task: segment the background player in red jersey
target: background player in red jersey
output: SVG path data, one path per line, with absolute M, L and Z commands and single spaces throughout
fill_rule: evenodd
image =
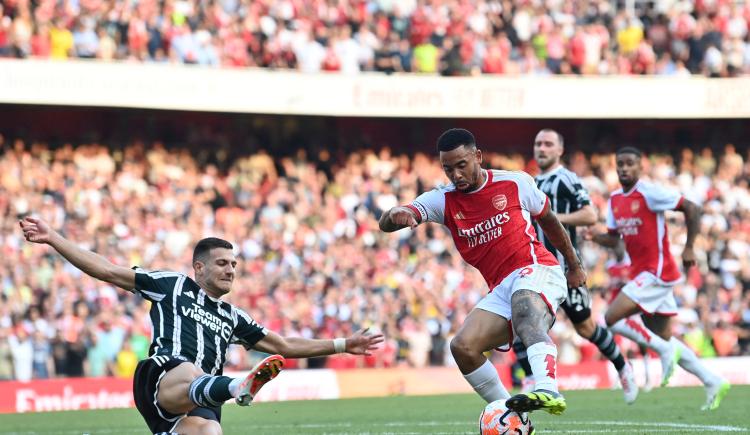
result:
M 553 414 L 561 414 L 567 406 L 558 391 L 555 371 L 557 351 L 548 334 L 558 306 L 567 296 L 567 288 L 583 286 L 586 278 L 580 262 L 565 230 L 551 211 L 547 196 L 539 190 L 530 175 L 517 171 L 485 170 L 481 168 L 482 156 L 471 133 L 463 129 L 451 129 L 441 134 L 437 144 L 441 164 L 451 183 L 421 194 L 411 204 L 390 209 L 380 219 L 380 229 L 389 232 L 428 221 L 445 225 L 450 231 L 457 249 L 466 262 L 479 269 L 491 290 L 470 313 L 449 346 L 462 373 L 478 394 L 488 402 L 509 398 L 505 404 L 514 411 L 521 412 L 543 409 Z M 502 385 L 496 370 L 482 353 L 511 344 L 514 332 L 527 347 L 528 359 L 536 381 L 536 390 L 511 397 Z M 531 218 L 536 219 L 548 239 L 562 255 L 569 266 L 566 278 L 556 258 L 537 240 Z
M 676 210 L 684 213 L 687 230 L 687 238 L 682 258 L 685 272 L 696 263 L 693 243 L 699 231 L 700 210 L 698 206 L 675 192 L 654 184 L 640 180 L 641 170 L 641 153 L 638 149 L 627 147 L 616 151 L 616 163 L 617 173 L 622 189 L 612 193 L 609 200 L 607 215 L 608 233 L 595 235 L 593 240 L 605 246 L 614 247 L 623 240 L 631 262 L 630 281 L 617 296 L 605 314 L 605 321 L 612 330 L 652 349 L 660 354 L 663 369 L 662 386 L 666 385 L 674 370 L 675 363 L 699 377 L 706 387 L 707 399 L 702 409 L 707 410 L 716 409 L 730 388 L 726 380 L 706 369 L 691 349 L 672 335 L 670 319 L 676 314 L 677 308 L 672 288 L 681 280 L 681 274 L 671 254 L 664 211 Z M 643 321 L 652 334 L 644 334 L 624 319 L 639 312 L 644 314 Z

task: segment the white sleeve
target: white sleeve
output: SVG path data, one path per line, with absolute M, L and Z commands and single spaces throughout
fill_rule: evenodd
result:
M 668 210 L 673 210 L 677 208 L 682 201 L 683 197 L 678 191 L 666 188 L 656 184 L 642 182 L 638 188 L 643 195 L 650 210 L 654 212 L 662 212 Z
M 617 227 L 616 225 L 616 221 L 613 214 L 611 202 L 611 197 L 608 201 L 607 205 L 606 220 L 606 225 L 608 230 L 611 231 L 616 231 Z
M 548 197 L 537 186 L 532 177 L 525 173 L 519 171 L 518 174 L 517 183 L 519 191 L 519 200 L 522 208 L 526 210 L 534 217 L 536 217 L 542 213 L 548 200 Z
M 445 195 L 443 191 L 437 188 L 432 190 L 425 192 L 420 195 L 409 206 L 421 216 L 420 223 L 425 222 L 433 222 L 443 224 L 444 222 L 445 199 Z

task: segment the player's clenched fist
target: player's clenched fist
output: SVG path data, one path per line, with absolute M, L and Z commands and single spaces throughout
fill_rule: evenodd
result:
M 586 276 L 585 272 L 582 267 L 579 262 L 579 264 L 570 266 L 566 276 L 568 288 L 578 288 L 586 285 Z
M 408 226 L 411 228 L 415 228 L 418 224 L 413 211 L 406 207 L 400 206 L 392 208 L 389 213 L 389 217 L 392 223 L 399 226 Z

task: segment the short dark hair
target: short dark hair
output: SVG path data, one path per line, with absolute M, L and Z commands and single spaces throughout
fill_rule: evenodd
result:
M 642 156 L 642 152 L 638 148 L 631 146 L 620 147 L 616 152 L 616 156 L 618 156 L 622 154 L 632 154 L 639 158 Z
M 538 132 L 541 133 L 545 132 L 549 133 L 552 133 L 556 135 L 561 146 L 564 146 L 564 139 L 563 135 L 559 132 L 553 129 L 549 128 L 544 128 Z
M 200 261 L 205 263 L 207 257 L 211 250 L 216 248 L 233 249 L 233 245 L 229 242 L 225 240 L 219 238 L 213 237 L 209 237 L 203 239 L 198 242 L 194 249 L 193 253 L 192 262 Z
M 469 147 L 476 147 L 476 142 L 472 133 L 465 129 L 459 128 L 453 128 L 442 133 L 437 142 L 437 148 L 438 152 L 444 152 L 451 151 L 463 145 Z

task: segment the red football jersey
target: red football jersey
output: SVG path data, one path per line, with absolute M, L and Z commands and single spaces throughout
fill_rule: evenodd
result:
M 627 252 L 631 261 L 630 275 L 632 279 L 643 271 L 652 273 L 665 282 L 672 282 L 680 279 L 681 274 L 671 253 L 664 211 L 677 209 L 684 199 L 679 193 L 645 181 L 639 181 L 627 194 L 621 189 L 613 192 L 609 199 L 607 215 L 607 226 L 610 231 L 620 233 L 625 243 Z
M 549 199 L 536 185 L 534 181 L 528 174 L 518 171 L 487 170 L 487 179 L 484 185 L 469 193 L 458 192 L 453 185 L 441 186 L 420 195 L 408 206 L 420 216 L 420 222 L 429 221 L 445 225 L 450 231 L 457 249 L 464 260 L 479 270 L 491 289 L 497 286 L 502 280 L 516 269 L 533 264 L 558 265 L 556 258 L 538 241 L 531 219 L 541 214 Z

